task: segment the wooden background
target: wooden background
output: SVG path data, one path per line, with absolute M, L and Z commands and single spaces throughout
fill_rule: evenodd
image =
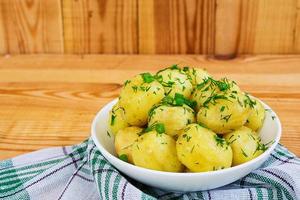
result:
M 78 54 L 101 53 L 150 54 L 162 53 L 167 54 L 212 54 L 223 57 L 233 57 L 239 54 L 281 54 L 300 53 L 300 0 L 0 0 L 0 54 L 56 53 L 73 53 Z

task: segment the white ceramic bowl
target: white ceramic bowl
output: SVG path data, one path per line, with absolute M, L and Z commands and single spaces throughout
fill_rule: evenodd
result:
M 108 122 L 109 112 L 117 100 L 113 100 L 102 108 L 97 114 L 92 123 L 92 138 L 98 148 L 105 158 L 115 167 L 122 172 L 130 177 L 147 185 L 162 189 L 174 191 L 195 191 L 213 189 L 233 182 L 241 178 L 259 167 L 268 157 L 280 140 L 281 132 L 281 124 L 277 115 L 273 112 L 269 106 L 262 102 L 265 108 L 270 110 L 266 112 L 266 118 L 260 132 L 262 142 L 266 143 L 273 140 L 275 142 L 262 154 L 258 157 L 246 163 L 233 167 L 217 171 L 193 173 L 178 173 L 157 171 L 136 166 L 125 162 L 116 157 L 113 134 L 107 135 L 108 127 Z

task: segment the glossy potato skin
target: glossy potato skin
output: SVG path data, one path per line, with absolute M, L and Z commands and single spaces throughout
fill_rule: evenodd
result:
M 181 172 L 183 169 L 183 165 L 179 161 L 177 157 L 175 140 L 170 136 L 166 134 L 159 134 L 155 131 L 151 131 L 146 133 L 139 137 L 137 142 L 134 143 L 132 150 L 133 163 L 138 166 L 150 169 L 162 171 L 173 172 Z
M 232 152 L 231 147 L 227 145 L 223 139 L 223 144 L 217 143 L 216 139 L 217 135 L 210 130 L 203 127 L 198 124 L 190 124 L 184 129 L 182 134 L 178 138 L 176 144 L 177 154 L 179 159 L 188 169 L 188 171 L 195 172 L 200 172 L 211 171 L 230 167 L 232 163 Z
M 190 81 L 188 76 L 180 69 L 173 69 L 167 68 L 169 69 L 166 69 L 157 73 L 157 75 L 162 77 L 162 83 L 164 87 L 166 95 L 168 95 L 172 97 L 174 97 L 176 92 L 177 93 L 182 94 L 184 97 L 189 98 L 191 95 L 193 88 L 192 84 Z M 172 83 L 174 84 L 169 84 L 169 86 L 167 86 L 168 84 L 166 83 Z
M 152 124 L 156 123 L 160 123 L 164 124 L 165 130 L 168 135 L 173 136 L 178 134 L 180 130 L 184 128 L 187 124 L 194 123 L 195 121 L 195 115 L 194 111 L 190 107 L 185 105 L 181 106 L 160 105 L 154 109 L 151 116 L 149 116 L 149 119 L 148 126 L 154 125 Z
M 124 110 L 123 108 L 119 106 L 119 103 L 116 103 L 113 107 L 109 114 L 109 123 L 108 121 L 110 132 L 111 132 L 115 135 L 119 130 L 124 128 L 128 126 L 128 124 L 125 119 L 125 115 Z
M 214 104 L 209 104 L 208 107 L 202 107 L 197 114 L 197 122 L 203 124 L 215 132 L 219 134 L 228 133 L 239 128 L 245 124 L 251 112 L 251 108 L 244 104 L 244 95 L 241 93 L 236 93 L 235 98 L 221 99 L 217 100 Z
M 221 82 L 225 82 L 228 83 L 229 87 L 229 89 L 225 91 L 221 91 L 219 87 L 213 83 L 212 79 L 206 79 L 206 80 L 196 86 L 195 87 L 191 96 L 191 98 L 192 100 L 197 102 L 196 111 L 198 111 L 201 107 L 205 107 L 205 104 L 208 100 L 213 94 L 229 96 L 234 92 L 240 93 L 241 92 L 240 89 L 233 81 L 225 79 L 221 79 Z M 235 93 L 232 94 L 236 95 Z
M 138 137 L 139 137 L 139 133 L 141 133 L 143 129 L 138 127 L 136 127 L 132 126 L 134 127 L 127 127 L 118 131 L 115 137 L 115 149 L 118 156 L 122 155 L 123 154 L 127 155 L 127 156 L 129 163 L 133 163 L 132 154 L 132 146 L 135 141 L 137 141 Z
M 246 126 L 250 128 L 255 131 L 259 130 L 262 126 L 265 118 L 265 110 L 263 106 L 259 101 L 255 100 L 256 104 L 254 105 L 254 109 L 252 109 L 251 113 L 245 125 Z
M 233 152 L 233 166 L 239 165 L 243 163 L 247 162 L 255 158 L 264 152 L 260 150 L 256 150 L 258 146 L 259 141 L 259 137 L 257 135 L 254 131 L 247 127 L 244 126 L 231 133 L 224 135 L 224 137 L 231 147 Z
M 200 68 L 196 68 L 186 67 L 182 70 L 190 77 L 190 80 L 193 85 L 197 85 L 203 82 L 203 80 L 209 77 L 211 77 L 211 75 L 206 71 Z
M 119 105 L 124 108 L 125 112 L 125 118 L 128 124 L 135 126 L 142 126 L 146 124 L 148 117 L 148 113 L 152 106 L 160 101 L 164 96 L 164 89 L 162 85 L 156 81 L 149 83 L 145 83 L 141 75 L 138 75 L 131 80 L 125 85 L 121 91 L 120 96 Z

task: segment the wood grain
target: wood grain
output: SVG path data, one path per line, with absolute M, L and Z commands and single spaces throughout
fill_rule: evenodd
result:
M 200 54 L 212 54 L 214 50 L 215 7 L 215 0 L 167 0 L 163 1 L 157 0 L 141 0 L 139 3 L 139 53 L 161 53 Z
M 299 8 L 297 5 L 297 0 L 266 0 L 258 1 L 246 0 L 242 2 L 240 21 L 241 27 L 239 32 L 240 36 L 238 50 L 238 54 L 249 53 L 261 54 L 264 53 L 274 53 L 272 54 L 281 53 L 299 53 L 299 34 L 300 29 L 299 22 L 297 24 L 297 13 L 299 13 Z
M 48 0 L 0 0 L 0 54 L 54 53 L 63 53 L 86 54 L 101 53 L 134 54 L 209 54 L 224 58 L 231 58 L 237 55 L 248 54 L 277 54 L 300 53 L 300 0 L 162 0 Z
M 137 22 L 138 18 L 137 13 L 137 0 L 125 0 L 127 1 L 111 0 L 108 1 L 104 0 L 62 0 L 63 10 L 64 32 L 64 45 L 66 53 L 81 53 L 79 54 L 88 53 L 138 53 L 138 31 Z
M 9 0 L 0 0 L 0 54 L 11 53 L 63 53 L 62 15 L 61 14 L 60 0 L 35 0 L 31 1 Z
M 235 57 L 237 53 L 238 44 L 239 38 L 241 5 L 242 1 L 240 0 L 217 0 L 216 19 L 216 23 L 215 46 L 215 56 L 219 58 L 225 58 L 227 59 Z
M 32 55 L 25 56 L 0 56 L 0 160 L 35 150 L 47 147 L 76 144 L 89 137 L 91 121 L 98 110 L 109 101 L 117 97 L 123 82 L 138 73 L 147 71 L 152 72 L 175 63 L 201 67 L 205 68 L 216 77 L 226 76 L 237 81 L 242 89 L 260 98 L 271 106 L 278 114 L 283 126 L 282 143 L 295 153 L 300 156 L 300 71 L 300 56 L 242 56 L 229 61 L 216 60 L 208 56 L 184 55 L 180 56 L 164 55 L 139 55 L 86 55 L 82 56 L 76 55 L 44 55 L 36 56 Z

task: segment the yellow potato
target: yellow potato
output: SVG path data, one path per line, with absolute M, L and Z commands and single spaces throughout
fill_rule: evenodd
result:
M 198 111 L 201 107 L 206 107 L 208 104 L 208 102 L 214 102 L 214 98 L 217 96 L 221 97 L 222 96 L 226 96 L 235 95 L 241 91 L 234 81 L 229 80 L 225 78 L 224 78 L 220 80 L 216 80 L 210 77 L 206 78 L 208 79 L 204 79 L 204 81 L 196 86 L 192 94 L 191 98 L 192 100 L 197 102 L 196 110 Z
M 125 155 L 127 156 L 128 162 L 133 163 L 132 156 L 132 146 L 135 141 L 137 141 L 138 137 L 139 137 L 139 133 L 141 133 L 143 129 L 138 127 L 127 127 L 118 131 L 115 137 L 115 149 L 118 156 Z
M 208 171 L 217 170 L 230 167 L 232 162 L 232 151 L 230 146 L 226 142 L 223 138 L 218 137 L 215 133 L 210 130 L 203 127 L 198 124 L 191 124 L 184 128 L 182 134 L 178 138 L 176 144 L 178 159 L 192 172 L 203 172 Z
M 109 114 L 109 127 L 111 132 L 115 135 L 119 130 L 124 128 L 128 126 L 128 124 L 125 119 L 124 108 L 120 107 L 118 103 L 116 104 L 115 104 Z
M 153 105 L 159 103 L 164 96 L 164 89 L 162 85 L 155 80 L 153 80 L 150 82 L 145 82 L 142 75 L 138 75 L 131 80 L 126 83 L 121 92 L 120 96 L 119 105 L 124 108 L 125 112 L 125 118 L 128 124 L 136 126 L 142 126 L 147 123 L 148 113 Z
M 253 159 L 263 153 L 264 145 L 260 143 L 260 139 L 254 131 L 247 127 L 244 126 L 231 133 L 224 135 L 224 137 L 231 147 L 233 152 L 233 166 L 235 166 L 244 163 Z
M 198 68 L 184 67 L 183 70 L 190 78 L 192 84 L 195 85 L 202 83 L 206 78 L 211 77 L 211 75 L 206 71 L 202 69 Z
M 246 126 L 250 128 L 255 131 L 256 131 L 262 127 L 265 117 L 265 110 L 263 106 L 260 102 L 255 100 L 256 104 L 254 105 L 254 109 L 252 109 L 251 113 L 245 125 Z
M 181 129 L 182 129 L 188 124 L 195 122 L 195 118 L 193 109 L 192 109 L 188 106 L 185 105 L 181 106 L 160 105 L 150 111 L 149 115 L 149 119 L 148 126 L 150 126 L 156 123 L 160 123 L 164 124 L 165 130 L 168 135 L 173 136 L 178 134 Z
M 193 88 L 192 84 L 189 79 L 189 78 L 181 69 L 177 68 L 168 68 L 166 69 L 161 71 L 157 73 L 157 76 L 160 77 L 160 81 L 163 86 L 164 86 L 165 92 L 168 95 L 172 97 L 174 97 L 176 92 L 177 93 L 182 94 L 184 97 L 189 98 L 192 92 Z
M 211 100 L 211 102 L 205 107 L 201 107 L 197 115 L 197 122 L 204 125 L 212 130 L 217 133 L 220 134 L 231 132 L 239 128 L 245 124 L 251 112 L 251 108 L 245 103 L 246 97 L 242 93 L 238 92 L 236 93 L 224 94 L 223 98 L 215 100 Z
M 162 171 L 175 172 L 179 172 L 183 170 L 183 165 L 179 161 L 177 157 L 176 150 L 175 140 L 170 136 L 166 134 L 162 133 L 160 134 L 155 131 L 151 131 L 139 137 L 137 142 L 133 144 L 132 155 L 134 164 L 138 166 L 150 169 Z

